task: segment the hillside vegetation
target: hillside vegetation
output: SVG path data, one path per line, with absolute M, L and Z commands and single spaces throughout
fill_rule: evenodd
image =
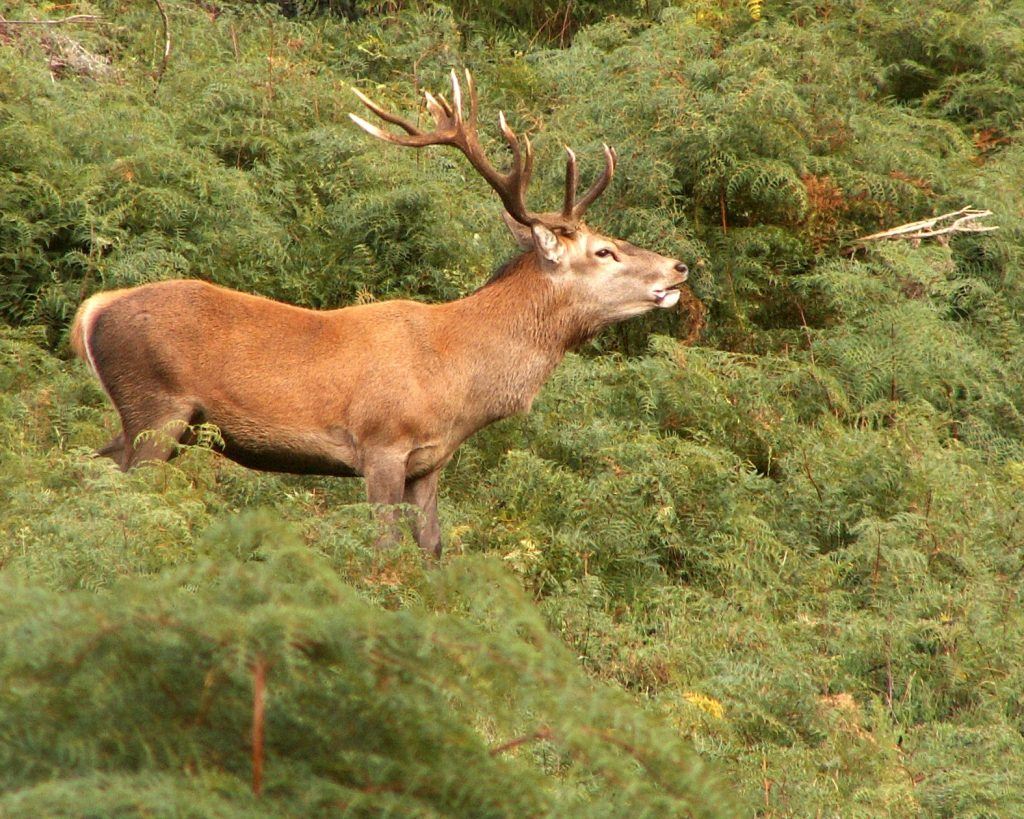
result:
M 1024 4 L 1020 0 L 547 2 L 121 2 L 12 2 L 3 13 L 8 21 L 97 15 L 76 25 L 0 27 L 0 816 L 318 816 L 1024 816 L 1024 331 L 1024 51 Z M 123 474 L 90 454 L 118 429 L 113 409 L 67 345 L 67 325 L 82 298 L 102 290 L 184 275 L 317 308 L 395 297 L 445 301 L 468 293 L 513 252 L 493 194 L 454 152 L 400 150 L 376 143 L 349 123 L 355 85 L 391 108 L 417 114 L 422 89 L 444 90 L 450 68 L 473 70 L 487 115 L 487 146 L 500 156 L 496 111 L 533 135 L 539 161 L 530 201 L 543 210 L 560 200 L 563 143 L 575 147 L 588 185 L 606 140 L 620 152 L 619 173 L 587 219 L 597 229 L 688 261 L 696 303 L 618 326 L 564 361 L 528 415 L 487 428 L 463 447 L 442 476 L 443 560 L 427 564 L 411 541 L 382 554 L 360 482 L 251 473 L 216 455 L 214 430 L 173 461 Z M 996 232 L 856 245 L 856 237 L 970 205 L 991 210 Z M 163 6 L 173 49 L 164 67 Z

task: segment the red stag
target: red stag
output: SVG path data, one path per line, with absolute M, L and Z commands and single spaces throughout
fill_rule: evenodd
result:
M 324 311 L 309 310 L 191 280 L 166 281 L 96 294 L 82 304 L 71 327 L 72 346 L 97 376 L 120 415 L 123 431 L 101 450 L 125 469 L 148 459 L 168 459 L 197 422 L 217 425 L 223 439 L 223 455 L 247 467 L 281 472 L 365 477 L 368 502 L 384 505 L 406 503 L 418 508 L 411 522 L 418 543 L 427 553 L 440 554 L 441 542 L 437 508 L 438 476 L 459 445 L 476 431 L 501 418 L 528 411 L 537 392 L 564 355 L 607 325 L 677 302 L 688 271 L 683 263 L 589 230 L 581 217 L 612 180 L 617 154 L 605 145 L 605 170 L 581 199 L 576 197 L 577 171 L 574 153 L 568 149 L 564 202 L 560 213 L 531 213 L 523 201 L 534 161 L 528 138 L 521 143 L 501 114 L 498 121 L 513 158 L 508 172 L 498 171 L 485 156 L 477 137 L 477 97 L 468 71 L 469 112 L 464 116 L 459 81 L 452 71 L 453 101 L 425 94 L 436 127 L 428 133 L 356 92 L 368 109 L 406 134 L 385 131 L 351 114 L 354 122 L 381 140 L 404 146 L 451 145 L 458 149 L 501 198 L 507 222 L 523 252 L 496 272 L 487 284 L 465 298 L 441 305 L 395 300 Z M 395 510 L 381 509 L 391 539 Z

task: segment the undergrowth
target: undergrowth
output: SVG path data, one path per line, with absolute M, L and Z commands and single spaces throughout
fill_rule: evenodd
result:
M 1024 813 L 1024 665 L 1020 662 L 1024 451 L 1021 108 L 1024 98 L 1021 4 L 764 2 L 755 21 L 747 2 L 583 5 L 572 19 L 546 4 L 511 4 L 503 16 L 480 4 L 166 3 L 175 49 L 160 77 L 161 28 L 152 4 L 96 3 L 13 5 L 7 20 L 98 13 L 99 24 L 59 30 L 92 56 L 83 69 L 52 29 L 0 27 L 0 583 L 0 814 L 630 816 L 718 815 L 1009 816 Z M 591 219 L 602 231 L 687 259 L 708 325 L 694 346 L 687 316 L 662 314 L 616 327 L 562 363 L 528 415 L 493 425 L 465 444 L 442 476 L 444 559 L 426 564 L 411 543 L 383 554 L 359 482 L 250 473 L 201 446 L 126 475 L 92 455 L 117 429 L 99 385 L 67 354 L 66 327 L 79 301 L 98 290 L 187 275 L 321 309 L 374 298 L 453 299 L 477 286 L 511 251 L 489 190 L 457 157 L 374 145 L 347 122 L 353 83 L 392 107 L 415 111 L 417 89 L 442 90 L 450 67 L 473 69 L 486 109 L 534 132 L 539 161 L 530 203 L 558 201 L 563 142 L 576 147 L 585 176 L 596 171 L 602 140 L 619 149 L 619 173 Z M 858 236 L 969 205 L 991 209 L 998 232 L 927 244 L 854 245 Z

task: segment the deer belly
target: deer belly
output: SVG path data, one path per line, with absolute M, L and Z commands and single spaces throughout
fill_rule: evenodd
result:
M 262 430 L 258 436 L 233 434 L 230 430 L 221 429 L 224 442 L 223 455 L 246 467 L 266 471 L 300 474 L 328 475 L 343 477 L 356 477 L 361 474 L 356 467 L 356 454 L 349 435 L 343 431 L 337 430 L 310 433 L 282 432 L 275 436 L 272 430 Z

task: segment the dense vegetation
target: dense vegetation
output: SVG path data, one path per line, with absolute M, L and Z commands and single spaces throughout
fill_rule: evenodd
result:
M 62 5 L 13 2 L 8 21 L 99 14 L 92 25 L 0 26 L 0 749 L 0 816 L 80 815 L 653 816 L 689 815 L 1004 816 L 1024 814 L 1024 526 L 1024 191 L 1024 4 L 1019 0 L 558 2 L 165 2 L 173 48 L 165 69 L 158 4 L 96 0 Z M 589 220 L 604 231 L 688 260 L 707 324 L 693 311 L 641 319 L 609 331 L 563 364 L 527 416 L 492 426 L 463 447 L 442 478 L 445 558 L 426 565 L 413 545 L 379 555 L 359 482 L 256 474 L 230 464 L 202 445 L 126 476 L 90 455 L 117 427 L 101 390 L 67 351 L 66 328 L 79 301 L 96 290 L 191 275 L 317 308 L 398 296 L 444 301 L 468 292 L 511 252 L 493 195 L 456 155 L 395 150 L 373 143 L 347 121 L 353 84 L 395 107 L 414 110 L 419 88 L 442 89 L 451 66 L 473 69 L 487 108 L 534 132 L 540 162 L 531 202 L 557 202 L 563 142 L 572 144 L 592 174 L 604 139 L 619 149 L 621 172 Z M 855 245 L 857 236 L 968 205 L 991 209 L 999 231 L 937 242 Z

